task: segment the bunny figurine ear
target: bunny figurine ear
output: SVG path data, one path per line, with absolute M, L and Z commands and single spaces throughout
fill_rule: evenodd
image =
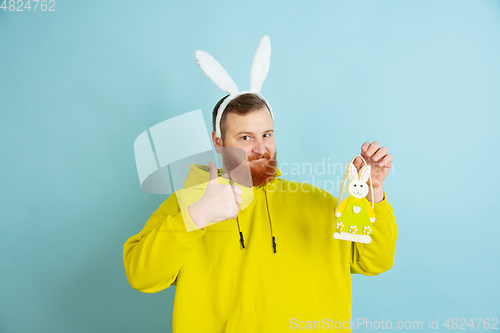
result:
M 371 171 L 371 167 L 369 166 L 363 166 L 360 171 L 359 173 L 360 177 L 359 175 L 360 180 L 361 180 L 366 183 L 368 180 L 370 176 Z
M 233 80 L 222 66 L 209 54 L 203 51 L 198 50 L 194 52 L 198 64 L 200 68 L 210 79 L 213 82 L 222 90 L 231 95 L 235 95 L 239 93 L 239 89 Z
M 358 173 L 356 167 L 353 163 L 350 163 L 349 166 L 349 171 L 348 176 L 349 180 L 353 181 L 354 180 L 358 180 Z
M 253 59 L 252 64 L 250 75 L 250 91 L 260 93 L 262 85 L 268 75 L 270 64 L 271 48 L 270 39 L 268 35 L 264 35 L 261 39 L 257 48 Z

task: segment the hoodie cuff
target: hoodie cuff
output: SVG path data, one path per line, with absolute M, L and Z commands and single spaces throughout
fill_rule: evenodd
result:
M 186 206 L 186 208 L 181 209 L 181 212 L 173 216 L 170 220 L 171 225 L 174 232 L 185 244 L 191 247 L 194 246 L 198 239 L 206 233 L 206 228 L 200 229 L 196 226 L 192 220 Z
M 380 221 L 386 218 L 387 218 L 390 213 L 390 209 L 389 205 L 387 201 L 387 196 L 385 190 L 384 193 L 384 198 L 383 200 L 379 202 L 374 204 L 374 211 L 376 216 L 376 220 Z

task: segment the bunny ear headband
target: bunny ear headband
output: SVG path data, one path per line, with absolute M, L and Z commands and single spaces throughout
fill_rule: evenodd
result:
M 271 46 L 269 36 L 264 35 L 261 39 L 255 53 L 252 63 L 250 74 L 250 91 L 240 91 L 235 83 L 222 66 L 208 53 L 199 50 L 195 51 L 197 62 L 200 68 L 209 78 L 213 82 L 222 90 L 229 95 L 220 106 L 217 112 L 216 123 L 216 136 L 221 139 L 220 123 L 223 112 L 229 103 L 231 101 L 242 94 L 253 93 L 263 100 L 267 105 L 273 120 L 274 116 L 270 106 L 266 99 L 260 93 L 262 85 L 266 78 L 269 70 L 270 64 Z
M 347 178 L 351 181 L 356 180 L 354 179 L 353 179 L 348 169 L 352 166 L 355 170 L 356 168 L 353 163 L 355 159 L 359 156 L 363 161 L 366 164 L 356 173 L 361 177 L 362 173 L 363 175 L 365 169 L 369 169 L 370 168 L 364 158 L 360 155 L 356 155 L 356 156 L 352 158 L 350 162 L 346 165 L 346 170 L 343 178 L 341 184 L 338 203 L 340 204 L 342 202 L 342 198 L 344 191 Z M 374 198 L 373 187 L 371 177 L 371 172 L 369 171 L 370 173 L 369 178 L 370 182 L 370 186 L 372 201 L 371 199 L 372 204 L 372 208 L 374 208 Z

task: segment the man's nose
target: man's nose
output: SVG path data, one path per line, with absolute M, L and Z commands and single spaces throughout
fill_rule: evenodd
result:
M 256 154 L 261 155 L 261 156 L 265 154 L 266 150 L 266 149 L 262 140 L 261 139 L 257 139 L 256 141 L 255 139 L 255 143 L 253 147 L 252 152 Z

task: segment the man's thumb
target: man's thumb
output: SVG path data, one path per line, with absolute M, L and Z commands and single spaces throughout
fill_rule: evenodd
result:
M 217 168 L 214 163 L 210 162 L 209 163 L 210 169 L 209 180 L 208 184 L 218 184 L 218 172 Z

